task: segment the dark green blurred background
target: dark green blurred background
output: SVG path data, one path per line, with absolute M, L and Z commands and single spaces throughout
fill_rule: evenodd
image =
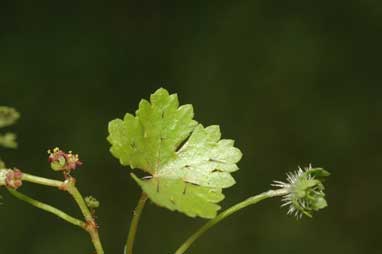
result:
M 382 40 L 382 2 L 377 0 L 349 1 L 196 1 L 173 3 L 161 1 L 63 1 L 13 1 L 1 0 L 0 8 L 0 104 L 16 107 L 22 114 L 21 121 L 13 129 L 18 133 L 20 146 L 17 151 L 1 150 L 1 155 L 8 163 L 31 173 L 51 177 L 57 177 L 48 167 L 46 150 L 56 145 L 79 153 L 85 164 L 76 174 L 81 191 L 85 194 L 92 194 L 103 202 L 97 213 L 106 253 L 121 254 L 132 210 L 139 195 L 139 189 L 130 178 L 128 168 L 123 168 L 108 152 L 109 146 L 106 141 L 108 121 L 135 110 L 139 101 L 161 86 L 179 94 L 181 103 L 193 103 L 197 120 L 206 125 L 221 124 L 224 138 L 234 138 L 245 155 L 239 165 L 242 169 L 234 174 L 238 184 L 226 191 L 225 207 L 268 188 L 273 179 L 284 179 L 285 172 L 310 163 L 332 171 L 327 190 L 329 207 L 310 219 L 296 220 L 279 207 L 279 200 L 268 201 L 245 210 L 216 227 L 201 239 L 189 253 L 197 254 L 266 253 L 381 253 L 381 202 L 382 150 L 380 146 L 382 135 L 382 80 L 381 76 Z M 12 198 L 3 189 L 4 203 L 0 208 L 0 253 L 13 254 L 27 253 L 36 254 L 92 253 L 92 247 L 86 233 L 52 216 Z M 186 217 L 149 204 L 146 208 L 136 244 L 136 253 L 172 253 L 189 234 L 205 221 Z M 67 195 L 42 187 L 24 185 L 23 191 L 79 216 L 76 207 Z

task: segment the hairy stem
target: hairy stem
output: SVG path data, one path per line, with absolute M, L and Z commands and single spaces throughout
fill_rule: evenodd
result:
M 34 199 L 13 189 L 9 188 L 7 188 L 10 194 L 14 195 L 13 196 L 38 208 L 53 214 L 66 221 L 81 228 L 86 229 L 86 223 L 78 219 L 73 217 L 58 209 L 52 206 Z
M 265 199 L 278 196 L 282 196 L 289 193 L 289 191 L 285 189 L 281 189 L 277 190 L 270 190 L 266 192 L 257 195 L 249 198 L 233 206 L 222 212 L 217 216 L 213 219 L 212 219 L 204 225 L 186 240 L 178 249 L 174 254 L 182 254 L 186 252 L 195 241 L 211 228 L 221 221 L 240 210 L 248 206 L 253 205 Z
M 147 196 L 143 191 L 142 193 L 135 209 L 133 213 L 133 216 L 130 227 L 127 240 L 125 247 L 125 254 L 133 254 L 133 251 L 134 243 L 137 231 L 140 218 L 144 207 L 148 197 Z

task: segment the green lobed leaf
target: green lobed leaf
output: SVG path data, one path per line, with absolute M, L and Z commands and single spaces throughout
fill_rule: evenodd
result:
M 136 115 L 126 114 L 123 120 L 119 119 L 114 120 L 109 123 L 109 133 L 108 140 L 112 146 L 110 150 L 113 155 L 120 160 L 121 164 L 134 168 L 138 168 L 150 174 L 142 179 L 132 175 L 135 180 L 154 203 L 172 210 L 180 211 L 192 217 L 198 216 L 206 218 L 214 218 L 220 207 L 217 203 L 224 199 L 222 189 L 232 186 L 236 182 L 230 174 L 238 169 L 236 164 L 242 157 L 240 150 L 234 147 L 234 140 L 221 139 L 220 127 L 216 125 L 205 127 L 193 120 L 194 113 L 191 105 L 185 105 L 179 106 L 177 95 L 168 93 L 165 89 L 161 88 L 151 95 L 150 102 L 146 100 L 141 100 Z
M 13 133 L 8 133 L 4 134 L 0 134 L 0 146 L 2 146 L 6 148 L 17 148 L 16 135 Z
M 13 124 L 19 119 L 20 115 L 14 108 L 4 106 L 0 106 L 0 128 L 8 126 Z

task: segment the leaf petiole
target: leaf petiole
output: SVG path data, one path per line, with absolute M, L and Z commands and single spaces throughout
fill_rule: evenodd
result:
M 142 192 L 142 193 L 135 209 L 133 213 L 133 217 L 131 223 L 129 231 L 124 253 L 127 254 L 132 254 L 134 245 L 135 238 L 137 231 L 140 218 L 143 211 L 143 209 L 148 198 L 146 193 Z
M 236 204 L 222 212 L 213 219 L 210 220 L 186 240 L 177 250 L 174 254 L 183 254 L 190 248 L 192 244 L 206 232 L 218 223 L 231 215 L 248 206 L 253 205 L 265 199 L 278 196 L 283 196 L 289 193 L 289 190 L 285 189 L 279 189 L 277 190 L 270 190 L 249 198 L 241 202 Z

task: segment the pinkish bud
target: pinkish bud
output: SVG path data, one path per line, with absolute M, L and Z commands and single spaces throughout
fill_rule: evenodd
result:
M 6 187 L 14 189 L 16 189 L 22 186 L 22 177 L 23 175 L 21 171 L 17 169 L 13 169 L 15 170 L 7 170 L 7 173 L 6 173 L 4 182 Z

